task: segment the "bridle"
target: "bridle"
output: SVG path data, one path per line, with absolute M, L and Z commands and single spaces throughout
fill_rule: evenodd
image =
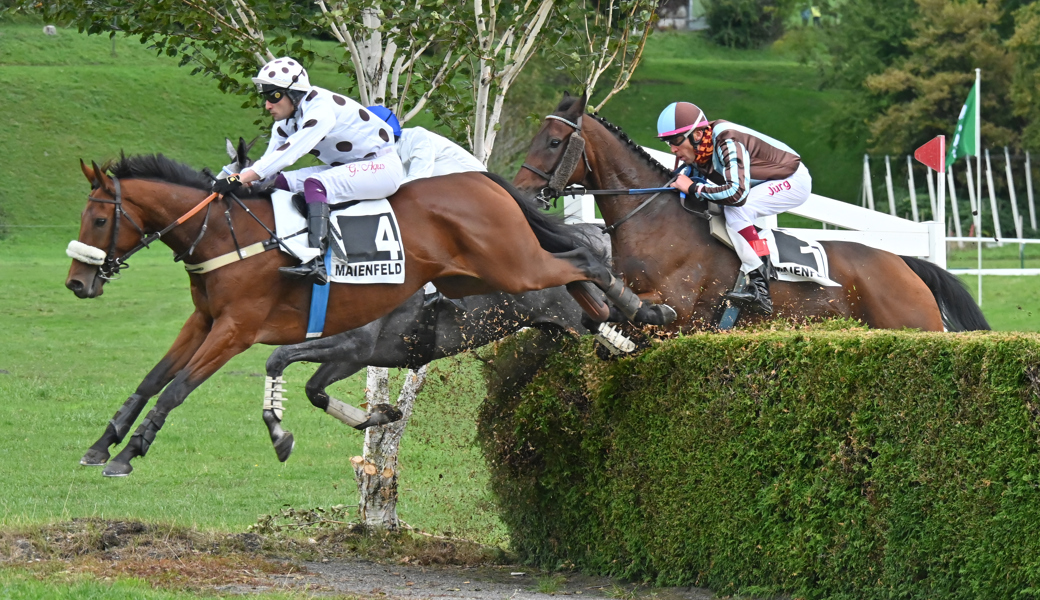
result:
M 546 172 L 526 163 L 522 164 L 521 168 L 526 168 L 545 180 L 548 184 L 541 188 L 535 198 L 546 208 L 550 206 L 550 201 L 560 196 L 580 158 L 583 159 L 585 171 L 582 176 L 592 171 L 585 148 L 585 141 L 581 134 L 581 128 L 582 114 L 574 122 L 556 115 L 547 115 L 544 119 L 553 119 L 561 122 L 575 129 L 568 138 L 566 147 L 563 154 L 552 170 Z
M 214 192 L 189 211 L 159 232 L 147 234 L 123 208 L 121 185 L 118 178 L 112 177 L 114 189 L 114 199 L 97 198 L 88 194 L 88 201 L 110 204 L 114 205 L 113 225 L 110 244 L 107 252 L 75 241 L 71 242 L 67 254 L 76 260 L 99 267 L 99 277 L 107 281 L 115 279 L 121 269 L 128 268 L 127 260 L 133 255 L 193 216 L 206 205 L 207 209 L 206 220 L 208 221 L 210 202 L 219 196 Z M 136 246 L 120 256 L 116 256 L 120 225 L 123 218 L 127 219 L 140 234 L 141 240 Z M 205 221 L 199 235 L 191 247 L 192 251 L 207 229 Z M 82 247 L 79 252 L 74 252 L 73 247 L 77 243 Z M 102 252 L 106 255 L 102 259 L 96 256 Z
M 568 138 L 567 146 L 562 157 L 551 171 L 545 172 L 526 163 L 521 166 L 535 173 L 547 181 L 548 185 L 541 188 L 535 198 L 545 208 L 549 208 L 551 200 L 564 195 L 564 188 L 578 162 L 579 156 L 584 159 L 585 172 L 582 177 L 593 172 L 587 156 L 584 139 L 581 135 L 581 115 L 575 123 L 556 115 L 548 115 L 544 118 L 560 121 L 576 129 Z M 612 234 L 621 225 L 647 206 L 663 192 L 658 191 L 611 225 L 602 227 L 603 233 Z M 638 192 L 642 190 L 589 190 L 581 189 L 580 194 L 604 195 L 628 192 Z M 684 210 L 704 219 L 709 219 L 708 211 L 698 211 L 687 207 L 684 197 L 680 204 Z M 676 169 L 670 182 L 674 180 L 680 169 Z

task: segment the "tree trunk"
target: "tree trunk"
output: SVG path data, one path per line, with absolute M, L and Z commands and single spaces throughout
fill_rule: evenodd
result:
M 398 407 L 403 415 L 399 421 L 385 426 L 371 427 L 366 430 L 363 456 L 356 456 L 351 459 L 359 494 L 359 520 L 367 526 L 380 529 L 395 530 L 401 525 L 396 510 L 398 495 L 397 455 L 400 441 L 411 415 L 416 397 L 424 385 L 427 368 L 424 364 L 418 371 L 409 371 L 397 402 Z M 389 403 L 388 371 L 384 368 L 369 367 L 366 398 L 370 406 L 379 403 Z

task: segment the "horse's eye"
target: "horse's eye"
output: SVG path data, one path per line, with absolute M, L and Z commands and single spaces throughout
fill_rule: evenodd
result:
M 549 144 L 551 148 L 555 148 L 559 146 L 561 144 L 561 140 L 559 139 L 552 139 Z
M 107 222 L 107 218 L 99 218 L 95 219 L 94 223 L 95 227 L 103 227 Z

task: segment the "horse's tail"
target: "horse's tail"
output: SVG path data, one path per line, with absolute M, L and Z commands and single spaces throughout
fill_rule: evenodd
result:
M 567 252 L 582 247 L 589 249 L 599 258 L 605 262 L 609 262 L 609 248 L 606 255 L 601 244 L 597 244 L 588 233 L 580 228 L 566 225 L 560 217 L 540 211 L 533 200 L 526 198 L 509 182 L 500 175 L 489 172 L 482 173 L 500 186 L 510 194 L 520 207 L 527 221 L 534 232 L 542 248 L 551 253 Z
M 943 323 L 948 331 L 990 330 L 991 328 L 980 309 L 971 296 L 966 285 L 958 278 L 944 269 L 927 261 L 912 257 L 900 256 L 904 261 L 923 281 L 933 294 L 940 309 Z

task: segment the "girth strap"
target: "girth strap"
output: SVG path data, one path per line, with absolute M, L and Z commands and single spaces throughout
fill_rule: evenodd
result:
M 244 259 L 277 248 L 280 242 L 276 239 L 271 239 L 256 243 L 197 264 L 191 264 L 185 263 L 185 268 L 188 273 L 195 274 L 203 274 Z

